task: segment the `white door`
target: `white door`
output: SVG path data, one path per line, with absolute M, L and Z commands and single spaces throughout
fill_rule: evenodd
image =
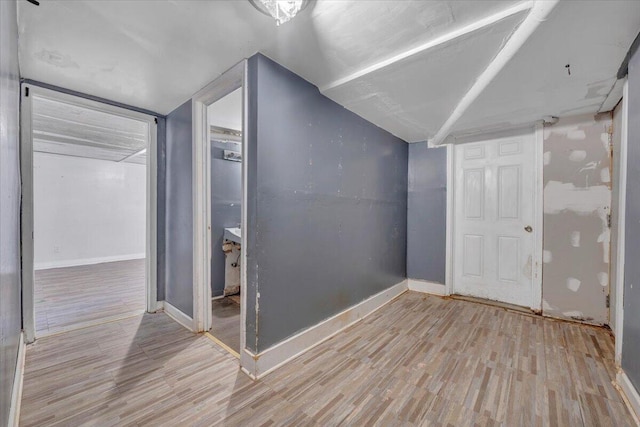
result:
M 535 240 L 535 158 L 534 135 L 527 134 L 479 142 L 457 145 L 455 149 L 454 274 L 453 293 L 531 307 L 539 307 L 539 301 L 534 301 L 533 282 L 533 272 Z

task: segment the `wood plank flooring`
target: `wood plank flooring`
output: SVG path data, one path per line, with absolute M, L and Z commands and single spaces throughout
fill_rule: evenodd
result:
M 445 299 L 408 292 L 365 319 L 255 383 L 239 371 L 237 360 L 205 337 L 191 334 L 163 314 L 146 315 L 41 339 L 28 347 L 21 421 L 22 426 L 130 425 L 181 426 L 353 425 L 516 426 L 630 426 L 634 423 L 612 382 L 614 377 L 613 340 L 604 329 L 537 317 L 471 302 Z
M 212 325 L 210 332 L 213 336 L 238 353 L 240 352 L 240 305 L 236 298 L 228 297 L 212 300 Z
M 79 327 L 116 317 L 123 317 L 142 313 L 146 310 L 145 259 L 131 260 L 35 271 L 35 292 L 36 336 L 42 336 Z

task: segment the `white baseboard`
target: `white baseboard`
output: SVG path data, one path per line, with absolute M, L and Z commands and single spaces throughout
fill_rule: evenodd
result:
M 164 309 L 164 301 L 157 301 L 156 304 L 156 312 L 165 310 Z
M 168 302 L 164 300 L 163 306 L 164 312 L 170 317 L 178 323 L 183 326 L 187 329 L 193 332 L 195 330 L 194 325 L 193 319 L 189 316 L 184 313 Z
M 640 395 L 626 374 L 622 369 L 619 369 L 616 377 L 616 381 L 623 398 L 634 418 L 637 425 L 640 425 Z
M 243 371 L 256 380 L 342 331 L 377 310 L 403 293 L 407 290 L 407 279 L 397 284 L 317 324 L 267 349 L 256 355 L 245 348 L 241 354 L 241 364 Z
M 408 283 L 408 290 L 419 292 L 442 296 L 446 295 L 446 289 L 444 284 L 415 279 L 407 279 Z
M 87 265 L 97 264 L 120 261 L 124 261 L 138 259 L 144 259 L 147 255 L 144 253 L 140 253 L 136 254 L 132 254 L 112 256 L 77 259 L 43 262 L 37 262 L 33 265 L 35 270 L 39 270 Z
M 26 345 L 24 341 L 24 332 L 21 332 L 19 340 L 17 360 L 13 384 L 11 404 L 9 415 L 8 424 L 9 427 L 18 427 L 19 423 L 23 384 L 26 349 Z

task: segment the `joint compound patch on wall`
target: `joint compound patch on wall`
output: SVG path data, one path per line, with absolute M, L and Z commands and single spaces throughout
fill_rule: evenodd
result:
M 611 202 L 611 162 L 609 149 L 611 118 L 610 114 L 601 114 L 596 116 L 588 115 L 560 119 L 555 125 L 544 127 L 544 231 L 543 310 L 546 315 L 603 324 L 608 323 L 608 310 L 606 306 L 606 297 L 609 291 L 609 277 L 610 235 L 608 218 Z

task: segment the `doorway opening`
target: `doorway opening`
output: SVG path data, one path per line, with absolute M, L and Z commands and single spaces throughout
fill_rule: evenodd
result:
M 240 338 L 241 288 L 240 280 L 242 245 L 242 135 L 242 89 L 239 88 L 207 107 L 207 118 L 210 137 L 210 220 L 211 266 L 210 275 L 212 302 L 212 317 L 210 334 L 235 354 L 240 354 Z
M 248 114 L 247 61 L 243 60 L 195 94 L 192 100 L 193 134 L 193 259 L 193 332 L 203 332 L 231 354 L 239 359 L 248 355 L 244 350 L 246 341 L 246 255 L 248 229 L 247 200 L 248 174 L 247 127 L 246 118 Z
M 23 94 L 22 172 L 23 176 L 23 285 L 25 324 L 28 340 L 136 315 L 156 309 L 155 258 L 155 154 L 156 126 L 153 117 L 89 100 L 26 84 Z

